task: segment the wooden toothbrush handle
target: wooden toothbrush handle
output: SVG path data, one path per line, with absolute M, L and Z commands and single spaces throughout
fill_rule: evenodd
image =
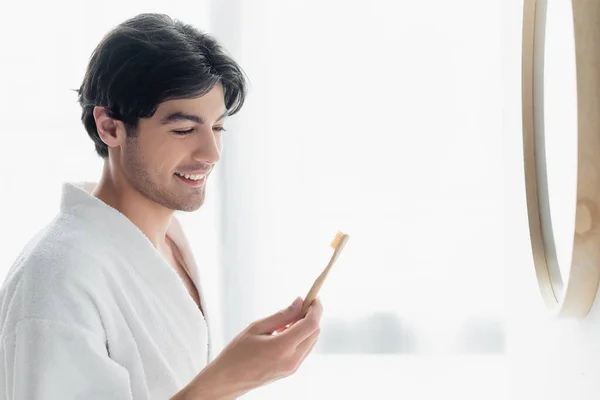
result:
M 312 286 L 304 300 L 300 318 L 304 318 L 312 302 L 316 299 L 321 288 L 330 270 L 337 258 L 337 251 L 336 251 L 329 262 L 327 266 L 315 281 Z

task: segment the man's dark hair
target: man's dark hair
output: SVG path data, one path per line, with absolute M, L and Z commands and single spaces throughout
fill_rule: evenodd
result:
M 77 98 L 82 108 L 82 121 L 88 134 L 95 143 L 96 152 L 103 158 L 108 157 L 108 148 L 99 137 L 93 113 L 94 106 L 104 106 L 108 116 L 123 122 L 127 128 L 128 136 L 135 136 L 138 119 L 152 117 L 161 102 L 173 99 L 193 98 L 206 94 L 219 82 L 223 84 L 225 105 L 230 116 L 241 110 L 246 94 L 246 83 L 243 71 L 213 37 L 191 26 L 161 14 L 141 14 L 122 23 L 109 32 L 98 45 L 92 54 Z

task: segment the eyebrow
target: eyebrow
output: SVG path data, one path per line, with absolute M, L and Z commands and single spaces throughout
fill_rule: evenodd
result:
M 200 124 L 204 124 L 205 120 L 200 116 L 189 114 L 182 112 L 175 112 L 168 115 L 161 120 L 161 124 L 166 124 L 183 121 L 191 121 Z M 228 116 L 228 109 L 217 119 L 217 122 Z

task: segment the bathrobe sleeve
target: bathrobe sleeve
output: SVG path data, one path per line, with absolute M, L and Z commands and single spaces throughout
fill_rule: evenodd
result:
M 109 357 L 104 341 L 98 336 L 78 326 L 39 318 L 26 318 L 19 321 L 12 332 L 4 335 L 0 344 L 0 400 L 22 400 L 54 399 L 69 400 L 81 399 L 92 400 L 108 399 L 117 400 L 133 400 L 127 370 L 115 362 Z

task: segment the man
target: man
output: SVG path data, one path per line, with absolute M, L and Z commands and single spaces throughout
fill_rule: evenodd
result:
M 230 399 L 294 372 L 313 348 L 318 337 L 322 306 L 317 299 L 303 319 L 300 314 L 302 299 L 298 297 L 291 307 L 252 324 L 231 341 L 216 358 L 211 354 L 210 317 L 201 287 L 201 276 L 185 236 L 173 215 L 175 210 L 194 211 L 203 205 L 207 181 L 222 152 L 222 136 L 227 116 L 237 113 L 244 103 L 246 84 L 241 70 L 212 37 L 163 15 L 143 14 L 122 23 L 105 36 L 92 55 L 79 94 L 83 125 L 105 163 L 99 184 L 64 184 L 60 214 L 27 245 L 9 272 L 0 293 L 0 399 Z

